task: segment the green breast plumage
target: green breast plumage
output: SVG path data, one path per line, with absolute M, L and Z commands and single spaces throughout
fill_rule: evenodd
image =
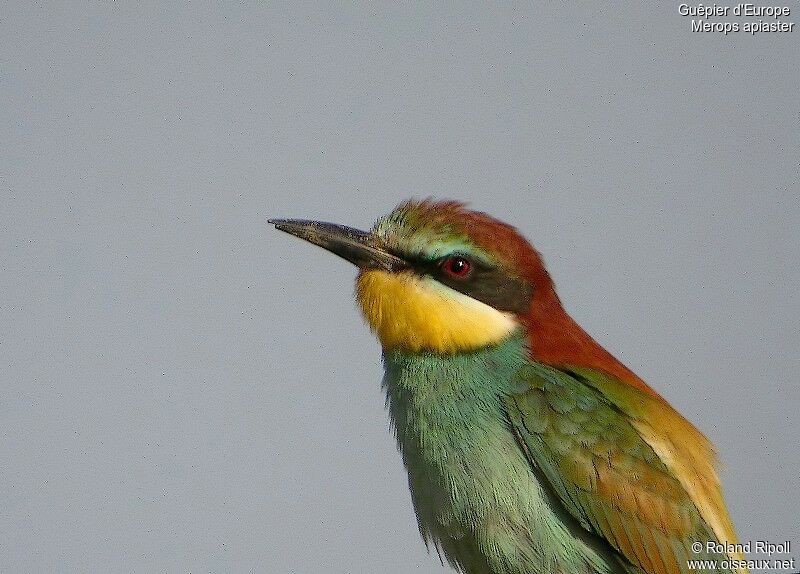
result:
M 527 350 L 523 336 L 516 334 L 502 344 L 474 352 L 448 356 L 391 352 L 385 354 L 386 375 L 384 381 L 391 418 L 409 476 L 409 483 L 421 533 L 427 544 L 434 544 L 453 565 L 468 573 L 574 573 L 622 571 L 602 544 L 568 516 L 539 480 L 510 429 L 504 410 L 504 398 L 516 392 L 515 374 L 527 363 Z
M 386 352 L 384 385 L 391 418 L 409 477 L 409 483 L 421 533 L 427 545 L 433 544 L 453 566 L 469 574 L 628 574 L 689 572 L 691 558 L 724 560 L 724 555 L 691 552 L 692 542 L 718 539 L 688 493 L 634 427 L 629 409 L 649 399 L 634 388 L 614 400 L 613 379 L 588 369 L 558 369 L 530 361 L 524 336 L 517 332 L 502 343 L 473 352 L 450 355 Z M 722 565 L 717 572 L 730 572 L 731 568 Z

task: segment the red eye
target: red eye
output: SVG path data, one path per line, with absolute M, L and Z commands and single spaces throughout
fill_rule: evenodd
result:
M 470 272 L 472 267 L 470 262 L 463 257 L 457 256 L 452 256 L 444 260 L 442 264 L 442 270 L 447 274 L 453 277 L 460 278 L 466 277 Z

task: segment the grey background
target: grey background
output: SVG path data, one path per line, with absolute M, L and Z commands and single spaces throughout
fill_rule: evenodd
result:
M 312 217 L 363 227 L 410 195 L 458 198 L 518 226 L 544 254 L 567 307 L 584 327 L 699 425 L 719 447 L 729 508 L 743 540 L 791 540 L 800 547 L 798 425 L 799 271 L 798 32 L 754 36 L 693 33 L 673 2 L 638 6 L 436 7 L 349 6 L 32 4 L 11 2 L 0 15 L 0 267 L 0 572 L 78 572 L 445 572 L 419 540 L 404 475 L 382 404 L 380 351 L 351 301 L 355 271 L 343 262 L 270 228 L 267 217 Z

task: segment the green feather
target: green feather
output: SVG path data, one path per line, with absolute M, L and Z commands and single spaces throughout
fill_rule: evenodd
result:
M 517 334 L 502 344 L 478 351 L 445 357 L 433 354 L 385 353 L 387 402 L 400 449 L 409 474 L 409 483 L 421 533 L 427 544 L 433 544 L 451 564 L 469 574 L 551 574 L 558 572 L 581 574 L 623 572 L 610 547 L 589 533 L 565 511 L 540 480 L 510 428 L 504 410 L 504 399 L 516 391 L 519 383 L 515 374 L 527 363 L 527 348 L 522 334 Z
M 408 473 L 412 497 L 422 537 L 455 567 L 468 574 L 574 574 L 666 572 L 687 572 L 687 559 L 724 557 L 692 554 L 688 548 L 692 541 L 714 540 L 713 534 L 676 478 L 634 428 L 623 409 L 588 380 L 593 373 L 564 371 L 529 361 L 525 337 L 518 333 L 501 344 L 469 353 L 446 356 L 429 353 L 412 354 L 387 351 L 384 356 L 386 371 L 384 382 L 391 419 Z

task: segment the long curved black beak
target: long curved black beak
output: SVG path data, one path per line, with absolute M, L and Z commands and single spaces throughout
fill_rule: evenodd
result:
M 362 269 L 380 269 L 393 272 L 408 268 L 408 264 L 405 260 L 390 253 L 383 247 L 380 240 L 373 234 L 345 226 L 330 223 L 298 219 L 271 219 L 267 221 L 274 225 L 277 229 L 298 237 L 323 248 L 347 260 Z

